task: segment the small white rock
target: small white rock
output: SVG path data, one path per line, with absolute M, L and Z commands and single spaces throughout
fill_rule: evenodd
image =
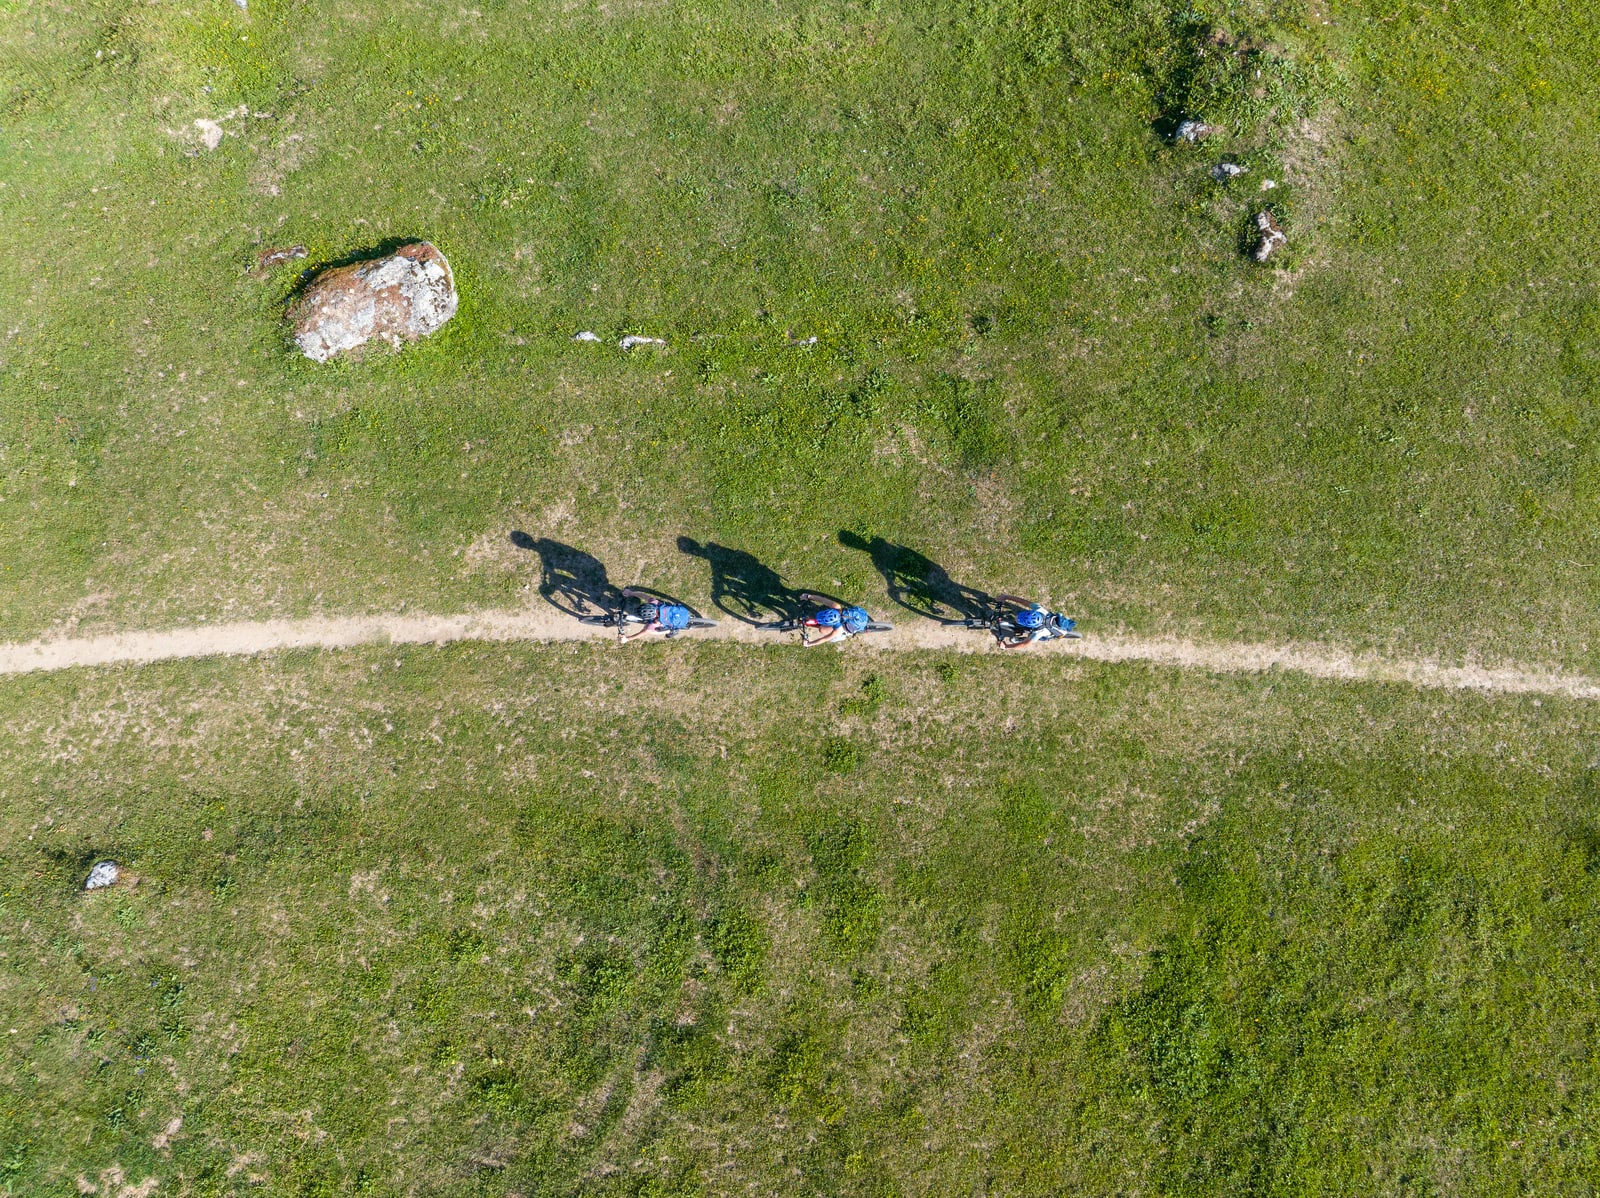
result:
M 586 330 L 578 333 L 572 338 L 575 342 L 581 342 L 598 343 L 602 340 L 596 333 Z
M 1210 173 L 1212 178 L 1218 181 L 1225 181 L 1239 176 L 1248 172 L 1248 168 L 1231 162 L 1225 162 L 1213 166 Z
M 1212 135 L 1223 131 L 1221 127 L 1208 124 L 1198 120 L 1186 120 L 1179 124 L 1174 134 L 1174 141 L 1197 143 Z
M 636 335 L 627 335 L 618 342 L 619 348 L 626 351 L 641 345 L 665 345 L 666 343 L 663 339 Z
M 1274 189 L 1278 185 L 1276 181 L 1271 179 L 1264 179 L 1261 185 L 1261 191 L 1265 192 Z
M 1257 214 L 1255 223 L 1261 235 L 1253 256 L 1257 262 L 1266 262 L 1272 254 L 1287 243 L 1286 235 L 1270 212 L 1265 210 Z
M 87 891 L 109 887 L 117 881 L 120 875 L 120 868 L 114 861 L 102 861 L 93 866 L 83 887 Z

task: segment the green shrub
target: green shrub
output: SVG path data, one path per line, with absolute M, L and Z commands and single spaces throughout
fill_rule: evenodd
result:
M 735 908 L 722 911 L 707 924 L 707 944 L 722 970 L 739 993 L 753 993 L 760 987 L 767 948 L 767 938 L 759 922 L 744 911 Z
M 875 673 L 868 676 L 862 683 L 858 695 L 842 700 L 839 705 L 841 715 L 867 715 L 876 710 L 884 698 L 884 686 L 882 677 Z
M 823 763 L 828 770 L 835 773 L 844 774 L 854 771 L 861 762 L 861 752 L 858 746 L 846 737 L 834 736 L 827 739 L 824 745 L 823 756 Z

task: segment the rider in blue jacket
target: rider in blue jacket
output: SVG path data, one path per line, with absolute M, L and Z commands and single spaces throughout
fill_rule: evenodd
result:
M 1002 648 L 1015 649 L 1064 636 L 1075 629 L 1075 621 L 1056 612 L 1049 611 L 1043 605 L 1015 595 L 1001 594 L 996 599 L 1017 609 L 1010 618 L 1018 631 L 1000 637 Z
M 662 633 L 669 638 L 688 627 L 692 614 L 689 608 L 681 604 L 664 602 L 654 595 L 630 587 L 623 590 L 622 595 L 637 602 L 637 614 L 643 622 L 634 632 L 624 633 L 622 624 L 618 624 L 619 641 L 630 641 L 648 633 Z
M 871 617 L 864 609 L 857 606 L 847 606 L 829 598 L 809 593 L 801 593 L 799 597 L 817 605 L 818 611 L 806 620 L 806 628 L 802 628 L 802 644 L 807 647 L 833 642 L 838 643 L 863 631 L 871 621 Z M 808 631 L 812 626 L 824 630 L 820 636 L 808 637 Z

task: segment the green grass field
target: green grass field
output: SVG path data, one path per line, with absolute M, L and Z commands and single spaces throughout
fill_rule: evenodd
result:
M 428 5 L 11 3 L 0 10 L 0 312 L 0 549 L 6 577 L 0 634 L 20 638 L 54 626 L 154 626 L 250 615 L 514 603 L 529 571 L 504 538 L 517 527 L 579 543 L 627 579 L 704 590 L 703 574 L 673 547 L 679 534 L 729 544 L 807 582 L 876 588 L 871 566 L 836 543 L 841 529 L 906 543 L 977 586 L 1043 588 L 1095 624 L 1229 637 L 1320 637 L 1359 647 L 1595 665 L 1600 463 L 1592 394 L 1600 369 L 1594 210 L 1598 21 L 1586 8 L 1544 3 L 1242 5 L 1073 2 L 491 5 L 443 13 Z M 299 268 L 414 236 L 449 253 L 464 292 L 461 315 L 430 343 L 358 363 L 315 368 L 287 346 L 281 313 Z M 1250 217 L 1270 202 L 1293 238 L 1281 266 L 1257 267 L 1244 253 Z M 1232 123 L 1230 136 L 1175 148 L 1158 135 L 1181 110 Z M 573 344 L 579 329 L 666 336 L 665 354 Z M 312 256 L 259 282 L 246 273 L 259 249 L 299 241 Z M 232 114 L 216 151 L 201 150 L 192 120 Z M 1225 158 L 1251 167 L 1225 187 L 1207 173 Z
M 659 586 L 699 604 L 785 586 L 827 589 L 905 622 L 885 591 L 953 584 L 1049 597 L 1094 636 L 1123 630 L 1600 670 L 1600 13 L 1547 1 L 621 0 L 431 6 L 407 0 L 0 0 L 0 641 L 297 615 L 539 604 L 543 544 L 589 552 L 615 583 Z M 1595 937 L 1600 928 L 1600 741 L 1592 705 L 985 654 L 801 652 L 731 644 L 370 647 L 0 680 L 0 1196 L 396 1195 L 1584 1195 L 1600 1190 Z M 305 270 L 423 237 L 450 256 L 461 312 L 426 343 L 317 367 L 292 349 L 283 316 Z M 1284 255 L 1251 261 L 1253 217 L 1268 208 L 1290 235 Z M 104 893 L 79 888 L 104 857 L 131 875 Z M 300 242 L 310 256 L 260 275 L 257 254 Z M 1181 117 L 1226 126 L 1197 146 L 1172 141 Z M 624 333 L 668 341 L 625 355 Z
M 178 1194 L 1580 1194 L 1594 1190 L 1600 1077 L 1592 1055 L 1600 838 L 1592 715 L 1575 706 L 998 658 L 897 655 L 872 662 L 715 646 L 627 654 L 579 645 L 568 649 L 383 650 L 55 676 L 9 684 L 0 700 L 0 863 L 6 882 L 0 921 L 0 1176 L 13 1194 L 61 1194 L 113 1167 Z M 138 884 L 78 892 L 87 863 L 109 854 L 126 863 Z M 797 724 L 795 704 L 838 714 L 831 738 Z

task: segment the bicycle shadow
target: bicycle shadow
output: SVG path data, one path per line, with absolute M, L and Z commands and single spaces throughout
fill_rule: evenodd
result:
M 785 584 L 779 574 L 748 553 L 712 543 L 701 543 L 688 536 L 680 536 L 676 543 L 681 552 L 706 559 L 711 569 L 711 593 L 713 605 L 730 617 L 752 625 L 779 620 L 798 618 L 806 609 L 797 592 Z
M 968 618 L 983 618 L 995 602 L 988 593 L 956 583 L 941 566 L 916 550 L 874 536 L 870 540 L 847 530 L 838 533 L 839 542 L 846 547 L 867 553 L 884 579 L 891 600 L 911 612 L 948 624 L 959 623 Z
M 518 529 L 510 534 L 510 540 L 517 548 L 538 553 L 541 560 L 542 575 L 539 593 L 559 610 L 576 617 L 619 610 L 624 605 L 621 590 L 609 581 L 605 565 L 586 552 L 548 538 L 534 538 Z

